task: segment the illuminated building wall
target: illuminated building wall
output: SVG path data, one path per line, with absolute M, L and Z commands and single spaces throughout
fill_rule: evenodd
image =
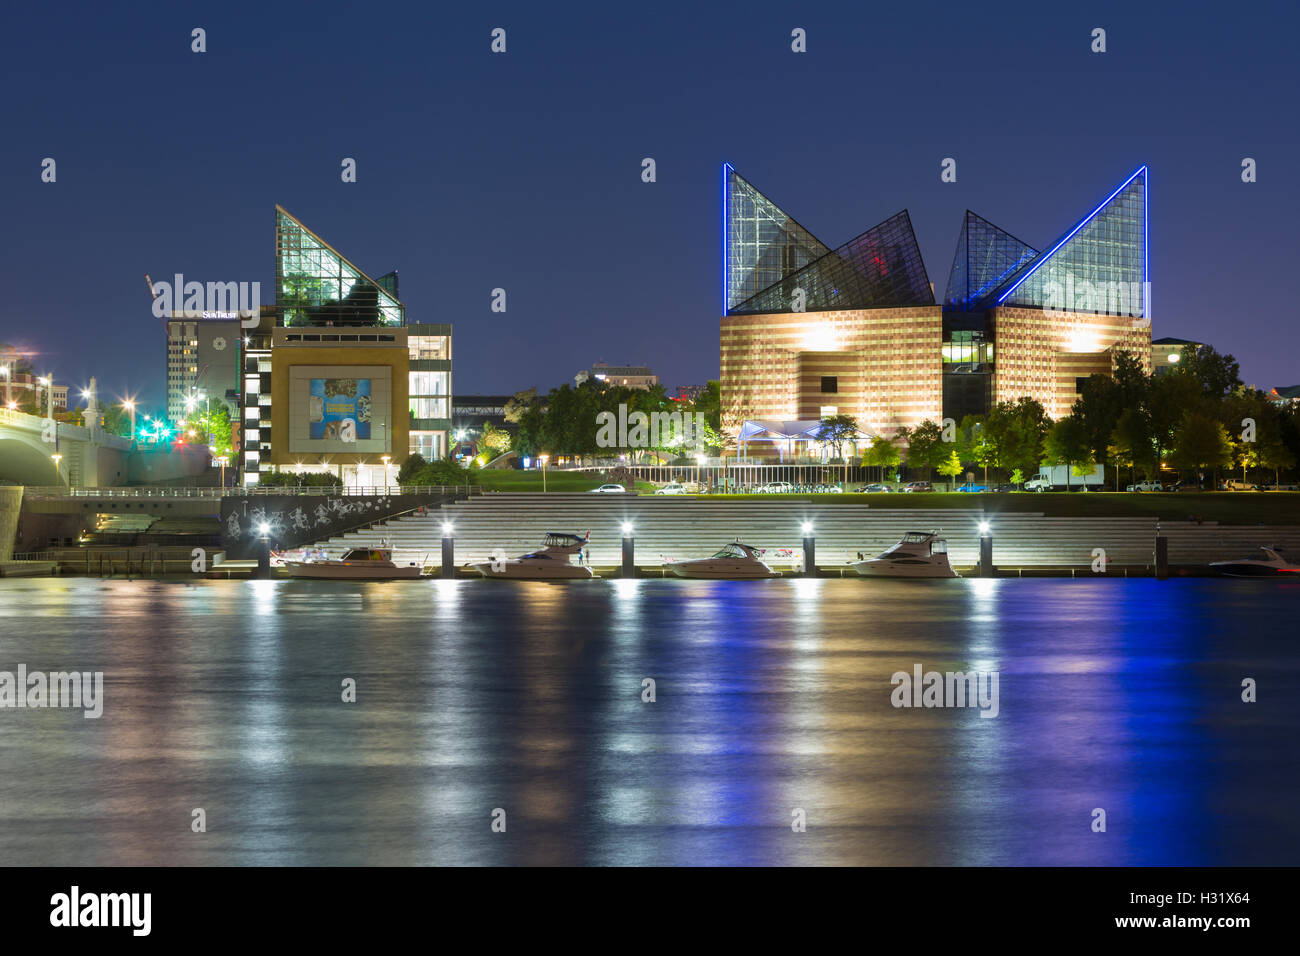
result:
M 942 341 L 942 312 L 938 305 L 830 312 L 724 316 L 721 329 L 721 388 L 724 431 L 734 434 L 745 419 L 787 421 L 817 419 L 826 414 L 852 414 L 863 429 L 891 435 L 900 427 L 912 427 L 927 418 L 939 420 L 942 408 L 942 378 L 939 358 Z
M 1150 372 L 1150 330 L 1138 318 L 1084 313 L 1050 314 L 1040 309 L 998 307 L 990 312 L 990 319 L 996 350 L 996 359 L 993 364 L 993 402 L 1014 401 L 1023 396 L 1033 397 L 1040 402 L 1051 417 L 1058 418 L 1068 414 L 1078 394 L 1078 380 L 1095 373 L 1111 374 L 1115 352 L 1124 350 L 1136 358 L 1145 371 Z

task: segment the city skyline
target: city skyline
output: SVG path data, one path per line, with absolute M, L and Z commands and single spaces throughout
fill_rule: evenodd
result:
M 79 387 L 95 374 L 106 397 L 128 393 L 160 405 L 163 329 L 150 313 L 144 274 L 227 281 L 273 281 L 267 232 L 278 202 L 342 245 L 372 276 L 398 270 L 409 320 L 457 325 L 461 392 L 496 393 L 560 384 L 594 361 L 647 363 L 670 388 L 718 377 L 718 165 L 728 161 L 793 209 L 812 232 L 839 242 L 907 207 L 938 297 L 964 211 L 970 209 L 1038 249 L 1061 234 L 1060 209 L 1086 208 L 1138 163 L 1151 168 L 1153 336 L 1203 340 L 1240 359 L 1244 381 L 1262 389 L 1292 384 L 1297 331 L 1284 322 L 1296 135 L 1269 105 L 1296 88 L 1281 30 L 1268 35 L 1228 18 L 1177 21 L 1116 6 L 1078 15 L 1039 10 L 1029 19 L 962 12 L 931 22 L 904 10 L 807 14 L 761 5 L 743 22 L 696 10 L 687 22 L 631 23 L 615 13 L 560 21 L 522 7 L 481 15 L 452 11 L 436 31 L 353 36 L 343 20 L 312 23 L 312 42 L 294 43 L 290 14 L 247 9 L 107 17 L 92 8 L 56 34 L 71 67 L 55 77 L 39 74 L 54 42 L 37 11 L 19 13 L 34 40 L 11 55 L 11 69 L 36 78 L 30 103 L 11 108 L 11 150 L 3 172 L 12 228 L 28 238 L 5 259 L 11 293 L 0 315 L 4 340 L 34 349 L 36 365 Z M 265 85 L 284 82 L 249 67 L 273 54 L 280 70 L 317 72 L 345 34 L 356 69 L 320 103 L 265 96 Z M 829 81 L 891 92 L 886 98 L 810 95 L 804 84 Z M 1213 74 L 1183 68 L 1213 33 L 1219 62 Z M 136 95 L 159 68 L 173 80 L 142 103 Z M 952 54 L 981 46 L 999 55 L 978 67 Z M 1089 33 L 1096 24 L 1108 29 L 1107 53 L 1089 52 Z M 206 28 L 207 52 L 190 52 L 190 28 Z M 806 29 L 808 53 L 791 52 L 790 30 Z M 507 52 L 492 54 L 490 30 L 507 29 Z M 1241 182 L 1244 157 L 1257 160 L 1258 182 Z M 956 158 L 957 182 L 940 182 L 943 159 Z M 45 157 L 57 160 L 57 182 L 40 181 Z M 356 159 L 357 182 L 341 182 L 340 163 Z M 507 290 L 507 312 L 490 311 L 495 288 Z M 656 160 L 656 183 L 642 183 L 642 159 Z M 1013 66 L 1022 71 L 1013 92 L 998 83 Z M 727 96 L 741 76 L 751 94 Z M 998 93 L 967 92 L 974 82 Z

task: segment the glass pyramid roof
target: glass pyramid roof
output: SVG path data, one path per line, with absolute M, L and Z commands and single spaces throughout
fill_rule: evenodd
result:
M 404 326 L 404 307 L 395 295 L 396 275 L 377 281 L 364 273 L 283 208 L 276 205 L 276 301 L 282 312 L 285 326 Z
M 1147 166 L 1140 167 L 1092 211 L 1045 252 L 1023 266 L 980 301 L 981 309 L 1000 305 L 1112 312 L 1117 297 L 1131 306 L 1118 311 L 1150 318 L 1145 283 L 1148 279 L 1148 249 Z
M 762 314 L 792 312 L 795 290 L 802 289 L 805 297 L 804 311 L 880 308 L 914 305 L 934 305 L 934 298 L 908 213 L 904 210 L 833 251 L 829 252 L 796 271 L 789 273 L 758 294 L 737 304 L 730 312 L 734 314 Z
M 989 292 L 1035 258 L 1039 251 L 967 209 L 945 294 L 945 305 L 963 310 Z
M 830 249 L 726 164 L 723 169 L 724 227 L 724 306 L 728 313 L 737 305 L 828 253 Z

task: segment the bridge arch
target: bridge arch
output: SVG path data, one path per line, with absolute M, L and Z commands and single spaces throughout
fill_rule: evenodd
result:
M 41 441 L 39 437 L 25 432 L 0 427 L 0 483 L 11 483 L 36 486 L 68 485 L 68 470 L 65 461 L 58 470 L 58 477 L 56 481 L 55 464 L 51 457 L 51 446 Z

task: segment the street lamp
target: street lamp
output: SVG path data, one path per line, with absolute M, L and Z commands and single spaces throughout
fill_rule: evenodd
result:
M 705 455 L 701 453 L 697 453 L 695 457 L 697 464 L 697 474 L 696 485 L 702 487 L 701 482 L 701 473 L 703 464 L 705 459 Z
M 128 398 L 121 401 L 122 406 L 129 412 L 131 421 L 131 427 L 130 434 L 133 442 L 135 438 L 136 428 L 136 405 L 133 399 Z
M 550 456 L 546 454 L 543 454 L 538 457 L 542 464 L 543 480 L 543 492 L 546 493 L 546 466 Z
M 381 460 L 384 464 L 384 490 L 386 495 L 388 489 L 389 468 L 391 460 L 391 456 L 385 455 L 381 456 Z
M 15 403 L 12 401 L 11 384 L 12 373 L 9 364 L 0 365 L 0 374 L 4 375 L 5 383 L 5 388 L 6 404 L 11 408 L 15 407 Z
M 60 467 L 60 463 L 63 456 L 59 453 L 55 453 L 50 456 L 54 463 L 55 471 L 56 486 L 60 484 L 61 480 Z

